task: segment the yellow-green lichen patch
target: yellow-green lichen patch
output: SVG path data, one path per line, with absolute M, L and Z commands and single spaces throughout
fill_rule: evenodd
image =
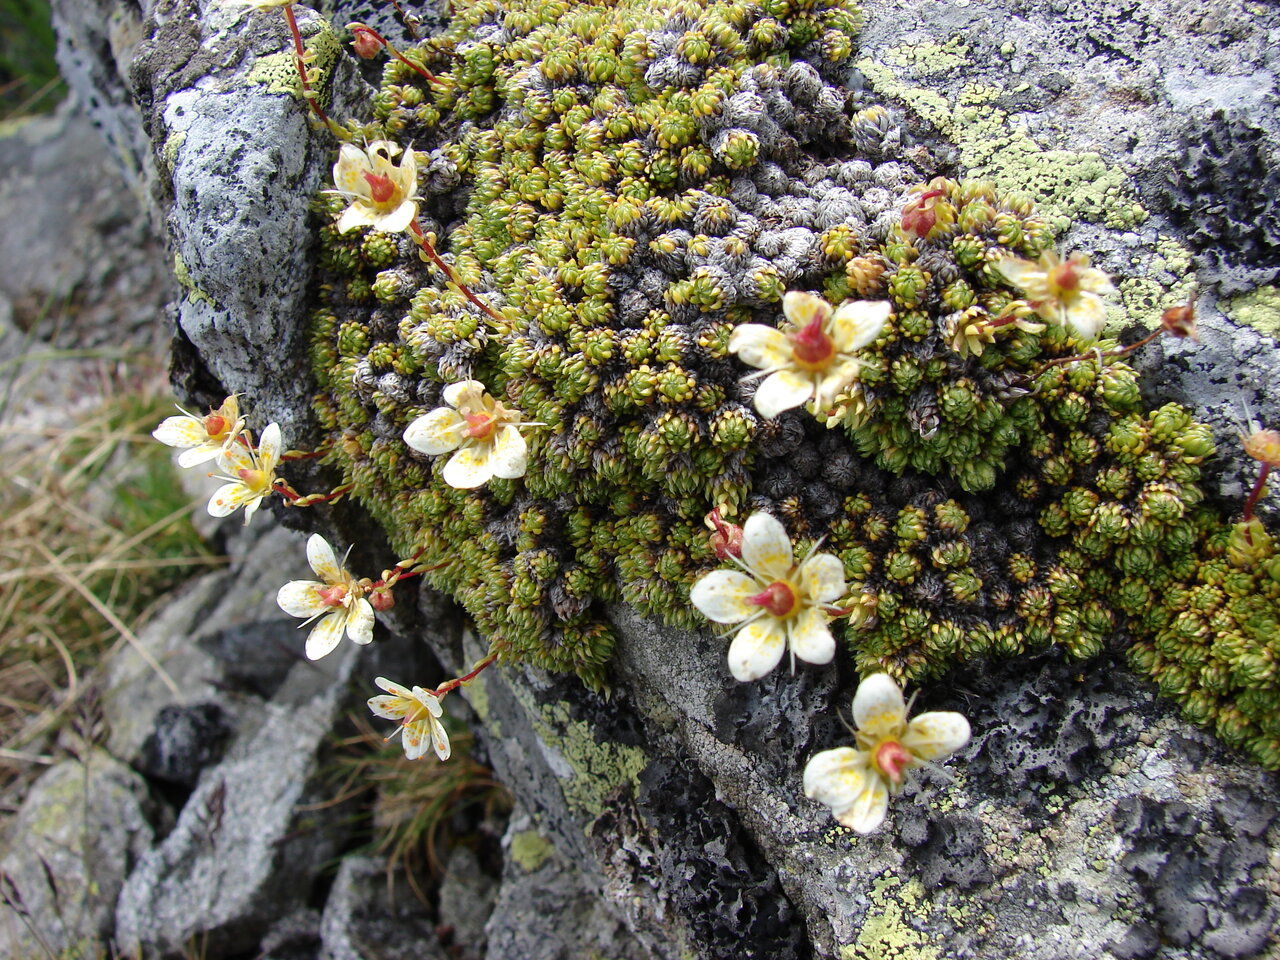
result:
M 907 68 L 913 76 L 927 76 L 951 73 L 969 63 L 968 48 L 959 37 L 954 37 L 942 44 L 930 41 L 914 45 L 905 45 L 893 48 L 886 52 L 887 59 L 899 66 Z
M 554 846 L 536 830 L 525 830 L 514 835 L 511 840 L 510 849 L 510 858 L 526 873 L 532 873 L 539 869 L 554 853 Z
M 166 138 L 161 151 L 161 160 L 168 168 L 172 169 L 176 163 L 178 152 L 186 138 L 186 131 L 174 131 Z
M 1280 287 L 1269 285 L 1232 298 L 1225 302 L 1223 309 L 1229 318 L 1234 322 L 1251 326 L 1276 339 L 1280 339 Z
M 574 775 L 561 783 L 567 805 L 578 815 L 593 818 L 602 813 L 607 798 L 624 784 L 631 783 L 638 789 L 638 775 L 648 761 L 643 749 L 598 740 L 590 724 L 571 719 L 568 704 L 560 702 L 541 709 L 535 716 L 535 729 L 543 742 L 554 746 L 572 769 Z
M 840 948 L 840 960 L 941 960 L 945 955 L 941 945 L 932 942 L 928 934 L 912 927 L 911 919 L 920 917 L 929 907 L 923 886 L 918 880 L 912 879 L 904 883 L 893 876 L 883 875 L 873 882 L 870 896 L 871 906 L 856 940 Z
M 322 105 L 328 105 L 330 95 L 328 87 L 329 75 L 342 53 L 341 42 L 327 22 L 322 20 L 318 27 L 313 27 L 311 35 L 303 37 L 309 69 L 319 71 L 317 76 L 311 88 L 318 93 Z M 261 57 L 256 61 L 248 76 L 250 82 L 265 85 L 269 92 L 300 96 L 301 89 L 296 57 L 292 49 Z M 301 28 L 304 33 L 309 29 L 305 24 Z
M 186 298 L 190 303 L 203 302 L 215 308 L 218 306 L 216 301 L 199 287 L 191 276 L 184 259 L 180 254 L 175 254 L 173 270 L 174 276 L 180 287 L 184 290 Z

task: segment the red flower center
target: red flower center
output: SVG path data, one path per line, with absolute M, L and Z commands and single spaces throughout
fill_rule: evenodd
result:
M 338 607 L 343 606 L 348 592 L 347 586 L 343 584 L 338 584 L 321 589 L 316 592 L 322 604 L 329 606 Z
M 395 185 L 389 176 L 374 174 L 366 170 L 363 175 L 369 185 L 371 199 L 378 204 L 387 203 L 394 195 L 396 191 Z
M 893 783 L 898 784 L 902 782 L 904 772 L 911 760 L 910 753 L 896 740 L 886 740 L 877 747 L 874 754 L 874 761 L 877 768 L 887 776 Z
M 226 431 L 228 426 L 226 418 L 218 414 L 211 413 L 204 418 L 203 425 L 207 435 L 210 437 L 217 437 Z
M 815 318 L 805 326 L 789 334 L 789 340 L 792 346 L 794 357 L 798 365 L 807 370 L 821 370 L 826 368 L 835 354 L 835 343 L 825 331 L 821 318 Z
M 1080 283 L 1080 277 L 1075 265 L 1068 261 L 1053 268 L 1049 273 L 1050 282 L 1058 289 L 1064 291 L 1072 291 L 1078 288 Z
M 467 426 L 464 431 L 465 436 L 475 439 L 485 439 L 493 432 L 495 425 L 495 418 L 487 413 L 475 413 L 466 415 Z
M 786 617 L 795 609 L 797 602 L 795 593 L 790 584 L 784 581 L 774 581 L 760 593 L 747 599 L 747 603 L 760 606 L 776 617 Z

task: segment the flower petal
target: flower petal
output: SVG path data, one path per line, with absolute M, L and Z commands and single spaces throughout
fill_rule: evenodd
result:
M 855 694 L 852 707 L 853 719 L 858 731 L 875 737 L 888 736 L 899 736 L 905 721 L 906 707 L 902 692 L 897 683 L 887 673 L 878 673 L 863 679 Z
M 367 702 L 369 709 L 377 716 L 384 719 L 401 719 L 409 713 L 414 707 L 413 702 L 401 696 L 385 695 L 371 697 Z
M 767 418 L 773 418 L 785 411 L 802 405 L 814 395 L 815 388 L 812 379 L 807 375 L 794 370 L 784 368 L 769 375 L 757 388 L 753 401 L 758 413 Z
M 790 574 L 794 562 L 791 542 L 781 522 L 769 514 L 761 511 L 752 514 L 743 525 L 742 562 L 765 583 L 785 578 Z
M 358 644 L 367 644 L 372 641 L 375 618 L 372 606 L 367 599 L 362 597 L 356 600 L 348 612 L 346 623 L 346 633 L 349 639 Z
M 819 379 L 814 391 L 814 396 L 818 409 L 824 410 L 830 407 L 838 395 L 857 380 L 861 364 L 857 357 L 845 356 L 836 360 Z
M 428 717 L 409 723 L 403 726 L 402 743 L 405 752 L 406 758 L 410 760 L 417 760 L 425 754 L 431 734 L 430 726 L 433 722 L 432 718 Z
M 878 776 L 873 775 L 868 777 L 866 785 L 850 806 L 842 810 L 833 809 L 833 814 L 839 823 L 862 834 L 870 833 L 878 828 L 884 821 L 888 806 L 888 792 L 884 781 Z
M 845 304 L 836 310 L 832 318 L 831 332 L 837 351 L 846 353 L 861 350 L 876 340 L 880 335 L 892 310 L 892 304 L 887 301 L 859 301 Z
M 337 562 L 332 547 L 320 534 L 313 534 L 307 541 L 306 550 L 308 561 L 313 571 L 327 584 L 341 583 L 345 579 L 343 571 Z
M 846 588 L 843 565 L 837 556 L 825 553 L 817 553 L 808 558 L 801 566 L 798 572 L 799 586 L 809 602 L 820 604 L 833 602 L 843 595 Z
M 468 410 L 478 412 L 483 408 L 484 386 L 479 380 L 464 380 L 447 385 L 442 392 L 442 398 L 448 404 L 464 413 Z
M 431 732 L 434 750 L 441 761 L 447 761 L 451 754 L 451 748 L 447 733 L 443 725 L 438 721 L 434 721 L 431 725 Z
M 951 711 L 934 711 L 921 714 L 910 721 L 901 742 L 906 749 L 920 759 L 930 761 L 945 758 L 965 746 L 969 740 L 971 732 L 969 721 L 962 715 Z
M 493 475 L 491 463 L 492 444 L 473 444 L 462 447 L 456 452 L 445 465 L 441 476 L 450 486 L 460 489 L 473 489 L 486 483 Z
M 201 445 L 207 442 L 209 438 L 203 422 L 186 415 L 167 417 L 152 433 L 153 438 L 164 444 L 175 447 L 191 447 Z
M 1095 339 L 1106 325 L 1106 304 L 1095 294 L 1085 292 L 1079 294 L 1072 305 L 1064 310 L 1066 319 L 1079 335 L 1085 339 Z
M 511 479 L 524 476 L 527 468 L 527 443 L 515 426 L 509 424 L 496 429 L 490 461 L 493 476 L 506 479 Z
M 760 586 L 755 580 L 740 572 L 733 570 L 716 570 L 702 577 L 695 583 L 690 592 L 690 601 L 705 617 L 714 622 L 727 624 L 741 622 L 759 611 L 759 607 L 746 603 L 746 598 L 759 592 Z
M 1038 263 L 1015 257 L 1003 257 L 994 264 L 995 268 L 1010 284 L 1019 288 L 1025 292 L 1034 294 L 1045 289 L 1047 285 L 1047 270 Z
M 239 443 L 235 443 L 221 448 L 217 460 L 217 468 L 233 476 L 238 476 L 240 470 L 253 470 L 257 468 L 252 455 L 246 447 Z
M 869 773 L 869 756 L 867 752 L 849 747 L 842 747 L 816 753 L 806 765 L 803 775 L 803 789 L 805 796 L 836 809 L 847 809 L 864 789 Z
M 304 652 L 309 660 L 318 660 L 332 652 L 341 640 L 347 617 L 345 610 L 335 609 L 316 623 L 307 639 Z
M 228 516 L 237 509 L 259 499 L 259 495 L 241 483 L 233 482 L 221 486 L 214 493 L 207 506 L 207 512 L 212 516 L 221 518 Z
M 272 475 L 283 451 L 281 429 L 277 423 L 271 423 L 263 430 L 259 440 L 257 450 L 260 469 L 267 474 Z
M 442 708 L 438 698 L 432 693 L 418 686 L 414 686 L 411 695 L 416 702 L 425 707 L 432 716 L 439 717 L 442 715 Z
M 344 210 L 337 222 L 336 228 L 340 234 L 357 228 L 371 226 L 376 222 L 376 212 L 368 205 L 360 201 L 354 201 Z
M 820 665 L 830 663 L 834 656 L 835 642 L 828 626 L 828 617 L 818 608 L 809 608 L 800 612 L 789 624 L 789 636 L 790 648 L 795 656 L 806 662 Z
M 222 451 L 222 444 L 216 441 L 208 441 L 199 445 L 183 451 L 177 458 L 179 467 L 186 469 L 217 459 Z
M 416 202 L 406 200 L 391 212 L 374 217 L 372 224 L 375 230 L 388 233 L 397 233 L 406 230 L 417 215 L 418 207 Z
M 755 680 L 767 674 L 777 666 L 786 648 L 786 630 L 781 621 L 771 616 L 765 616 L 748 623 L 738 630 L 728 650 L 728 664 L 731 674 L 738 680 L 744 682 Z
M 277 604 L 286 613 L 293 617 L 311 618 L 331 611 L 333 608 L 321 600 L 318 592 L 327 585 L 314 581 L 298 581 L 287 582 L 277 592 Z
M 462 441 L 462 431 L 466 425 L 466 421 L 456 410 L 449 407 L 439 407 L 415 419 L 405 430 L 403 436 L 404 442 L 413 449 L 428 455 L 438 455 L 455 450 Z
M 364 150 L 350 143 L 343 143 L 340 148 L 339 157 L 333 168 L 333 179 L 338 190 L 346 194 L 367 195 L 369 188 L 364 176 L 366 172 L 372 173 L 372 165 Z
M 727 350 L 737 354 L 742 361 L 748 365 L 766 370 L 773 370 L 789 365 L 793 360 L 793 351 L 790 343 L 782 332 L 772 327 L 762 324 L 747 323 L 735 327 L 730 336 Z
M 382 677 L 376 677 L 374 681 L 376 686 L 398 697 L 405 699 L 411 699 L 413 695 L 409 689 L 386 678 Z
M 832 313 L 831 305 L 824 299 L 804 291 L 788 291 L 783 298 L 783 312 L 788 321 L 798 328 L 804 327 L 818 319 L 825 328 Z

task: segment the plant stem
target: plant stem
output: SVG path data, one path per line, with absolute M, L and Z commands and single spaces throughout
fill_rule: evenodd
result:
M 464 676 L 447 681 L 439 686 L 433 693 L 438 699 L 443 697 L 456 688 L 472 680 L 498 659 L 498 652 L 493 652 L 477 663 L 473 670 Z
M 416 218 L 409 225 L 411 231 L 426 257 L 440 269 L 451 283 L 471 302 L 499 324 L 505 326 L 505 321 L 458 279 L 451 269 L 440 257 L 423 232 L 421 227 Z

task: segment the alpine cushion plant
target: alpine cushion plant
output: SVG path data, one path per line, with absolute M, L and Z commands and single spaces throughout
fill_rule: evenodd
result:
M 830 606 L 845 593 L 844 569 L 835 555 L 813 552 L 796 564 L 791 543 L 780 521 L 762 512 L 751 515 L 743 526 L 740 558 L 727 554 L 742 570 L 715 570 L 698 580 L 690 591 L 690 602 L 710 620 L 724 624 L 738 624 L 728 655 L 729 670 L 738 681 L 756 680 L 773 670 L 789 648 L 793 670 L 795 657 L 813 664 L 828 664 L 834 656 L 835 642 L 827 623 L 840 612 Z
M 854 696 L 853 709 L 857 747 L 843 747 L 818 753 L 808 761 L 803 777 L 804 794 L 829 806 L 838 822 L 860 833 L 873 832 L 885 819 L 890 794 L 901 793 L 908 770 L 931 765 L 963 748 L 970 738 L 970 726 L 964 715 L 949 711 L 926 712 L 908 721 L 909 708 L 897 683 L 888 674 L 878 673 L 863 680 Z

